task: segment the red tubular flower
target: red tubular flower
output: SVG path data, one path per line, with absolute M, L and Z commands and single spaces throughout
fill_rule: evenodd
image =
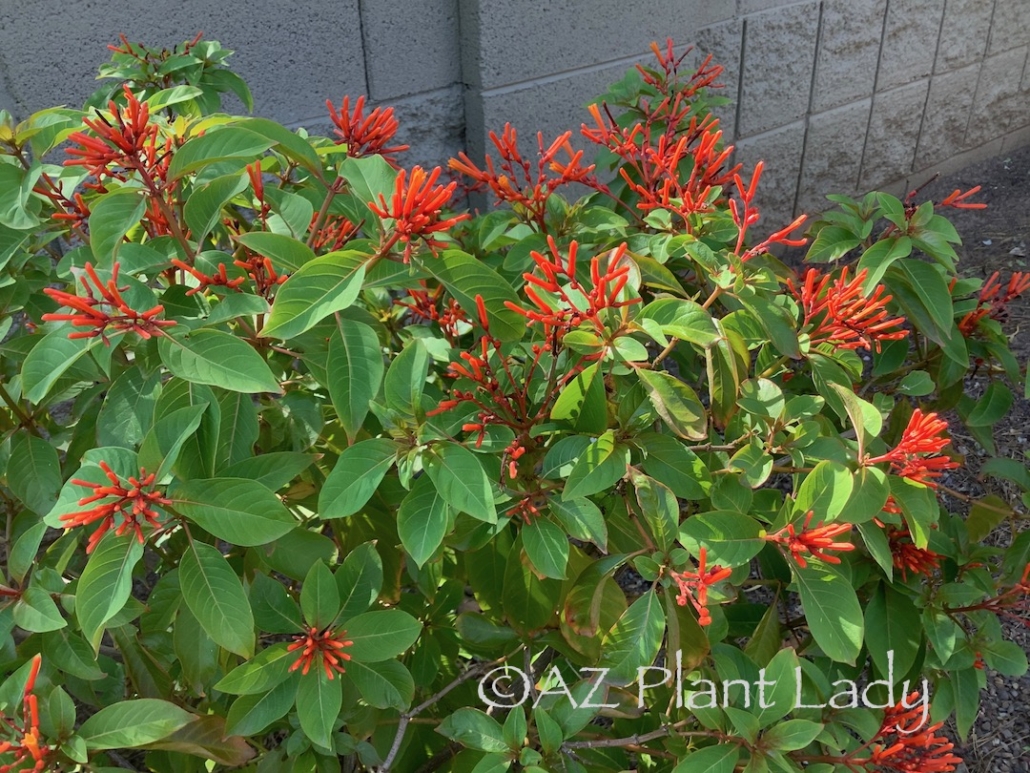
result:
M 23 693 L 23 702 L 22 717 L 20 721 L 5 716 L 0 711 L 0 754 L 14 755 L 11 763 L 0 766 L 0 773 L 7 773 L 14 770 L 42 772 L 48 770 L 48 757 L 52 749 L 42 740 L 39 725 L 38 698 L 34 693 L 35 685 L 41 665 L 41 657 L 38 653 L 32 658 L 29 675 Z M 29 763 L 33 767 L 25 767 Z
M 443 285 L 432 291 L 427 289 L 406 291 L 410 300 L 395 299 L 394 304 L 409 309 L 412 318 L 437 323 L 445 336 L 452 344 L 459 337 L 461 325 L 469 322 L 468 317 L 457 301 L 452 298 L 443 299 Z M 426 287 L 424 280 L 421 284 Z
M 969 202 L 965 200 L 982 190 L 979 185 L 962 193 L 958 188 L 940 202 L 939 207 L 949 207 L 961 209 L 986 209 L 988 204 L 980 202 Z
M 907 580 L 908 573 L 930 577 L 939 566 L 941 556 L 930 550 L 917 547 L 912 540 L 910 531 L 906 528 L 888 526 L 886 533 L 888 539 L 894 567 L 900 571 L 903 580 Z
M 366 116 L 364 112 L 365 96 L 358 97 L 351 112 L 349 96 L 344 96 L 339 112 L 328 99 L 326 104 L 338 138 L 337 144 L 347 144 L 347 156 L 358 157 L 380 154 L 395 169 L 399 168 L 393 156 L 409 149 L 409 145 L 399 145 L 387 146 L 396 133 L 399 125 L 394 116 L 394 109 L 390 107 L 377 107 Z
M 732 570 L 728 568 L 723 568 L 717 565 L 706 571 L 706 548 L 701 547 L 699 554 L 698 567 L 694 572 L 688 571 L 680 573 L 671 572 L 672 579 L 677 583 L 680 592 L 677 598 L 677 602 L 681 607 L 690 603 L 698 613 L 700 626 L 706 626 L 711 623 L 711 616 L 707 608 L 707 599 L 709 587 L 727 578 L 732 574 Z
M 186 291 L 187 296 L 195 295 L 212 286 L 220 286 L 232 290 L 237 290 L 246 281 L 245 277 L 239 277 L 232 279 L 228 278 L 227 271 L 224 263 L 219 263 L 217 273 L 208 276 L 196 268 L 176 258 L 170 261 L 173 265 L 194 277 L 201 284 Z
M 302 675 L 307 675 L 315 660 L 319 659 L 328 679 L 333 681 L 335 673 L 345 674 L 344 662 L 351 660 L 351 655 L 343 651 L 354 643 L 346 638 L 346 630 L 333 631 L 330 627 L 323 630 L 312 627 L 306 629 L 305 632 L 294 636 L 294 642 L 287 647 L 289 652 L 299 652 L 298 659 L 289 667 L 291 672 L 301 669 Z
M 94 505 L 91 508 L 63 515 L 60 519 L 65 528 L 83 526 L 99 521 L 99 527 L 91 536 L 87 545 L 87 553 L 91 553 L 106 532 L 115 526 L 116 515 L 121 519 L 115 530 L 115 535 L 120 536 L 131 530 L 141 544 L 145 541 L 141 527 L 144 521 L 156 529 L 162 528 L 159 522 L 160 513 L 154 507 L 168 505 L 172 502 L 154 489 L 155 475 L 140 467 L 139 477 L 130 476 L 124 484 L 105 462 L 100 462 L 100 467 L 108 479 L 110 485 L 73 478 L 72 483 L 93 489 L 93 494 L 79 499 L 79 506 Z
M 800 288 L 788 281 L 788 287 L 802 306 L 804 317 L 803 325 L 808 327 L 812 346 L 827 343 L 842 349 L 855 349 L 862 348 L 880 350 L 883 341 L 904 339 L 909 332 L 899 327 L 904 324 L 904 318 L 889 318 L 886 306 L 893 296 L 885 295 L 885 288 L 878 284 L 871 297 L 866 297 L 862 286 L 868 274 L 867 269 L 863 269 L 852 279 L 848 279 L 848 268 L 844 267 L 839 278 L 835 280 L 829 274 L 820 278 L 817 269 L 808 269 Z
M 836 523 L 809 528 L 814 515 L 813 511 L 809 511 L 806 515 L 803 527 L 799 534 L 792 523 L 774 534 L 766 536 L 766 540 L 783 545 L 802 569 L 808 565 L 802 555 L 809 554 L 813 557 L 832 564 L 839 564 L 841 559 L 826 552 L 830 550 L 845 552 L 854 550 L 855 546 L 848 542 L 836 542 L 835 538 L 851 532 L 853 525 L 846 523 Z
M 944 435 L 948 427 L 947 422 L 939 418 L 936 413 L 923 414 L 922 410 L 917 408 L 913 412 L 900 440 L 895 448 L 882 455 L 866 459 L 863 463 L 867 465 L 890 461 L 892 473 L 905 477 L 933 488 L 937 487 L 933 480 L 947 470 L 959 468 L 960 464 L 945 456 L 941 455 L 941 451 L 950 444 L 950 439 Z
M 75 295 L 65 291 L 44 287 L 44 292 L 59 304 L 72 309 L 72 313 L 47 313 L 42 316 L 43 321 L 67 321 L 78 327 L 90 328 L 90 330 L 72 332 L 68 337 L 72 339 L 101 337 L 108 346 L 107 329 L 112 328 L 117 332 L 135 332 L 145 339 L 160 333 L 162 329 L 177 324 L 172 320 L 162 320 L 155 318 L 163 312 L 163 305 L 157 305 L 147 311 L 139 312 L 132 309 L 121 296 L 121 290 L 117 285 L 119 263 L 114 263 L 111 279 L 104 283 L 97 275 L 91 263 L 87 263 L 81 281 L 86 293 L 85 297 Z M 99 294 L 99 298 L 94 295 L 94 287 Z
M 433 239 L 432 234 L 445 232 L 456 224 L 471 217 L 467 212 L 442 220 L 442 209 L 449 203 L 458 182 L 452 182 L 445 186 L 435 185 L 442 171 L 439 166 L 427 174 L 420 166 L 414 166 L 409 174 L 403 169 L 397 176 L 391 204 L 387 205 L 384 196 L 379 195 L 379 203 L 369 202 L 368 207 L 381 218 L 388 218 L 394 220 L 393 233 L 380 249 L 385 253 L 398 241 L 405 243 L 403 258 L 405 263 L 409 262 L 415 239 L 422 239 L 434 254 L 436 248 L 445 246 L 443 242 Z
M 958 324 L 958 328 L 964 337 L 969 337 L 974 333 L 980 321 L 986 317 L 994 319 L 1005 319 L 1007 305 L 1025 292 L 1030 288 L 1030 272 L 1016 272 L 1011 275 L 1008 282 L 1003 291 L 1000 279 L 1000 272 L 994 272 L 981 289 L 978 299 L 977 306 L 974 310 L 966 314 Z
M 920 703 L 928 698 L 914 691 L 895 706 L 887 709 L 869 759 L 856 760 L 871 770 L 894 771 L 898 773 L 949 773 L 962 763 L 961 759 L 952 753 L 954 746 L 945 736 L 936 735 L 944 723 L 938 723 L 925 728 L 925 707 Z
M 277 272 L 271 260 L 267 257 L 245 250 L 245 259 L 234 260 L 234 265 L 243 269 L 254 283 L 257 293 L 266 299 L 270 299 L 275 288 L 287 280 L 288 276 Z

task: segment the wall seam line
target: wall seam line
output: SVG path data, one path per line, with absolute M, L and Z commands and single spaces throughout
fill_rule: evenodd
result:
M 993 32 L 993 24 L 997 8 L 997 0 L 993 1 L 987 37 L 984 47 L 983 53 L 979 63 L 980 67 L 978 71 L 976 84 L 973 93 L 973 97 L 967 122 L 963 135 L 962 144 L 965 148 L 968 144 L 968 136 L 971 124 L 974 116 L 977 98 L 982 80 L 985 62 L 987 58 Z
M 570 76 L 595 72 L 620 64 L 629 65 L 635 64 L 637 60 L 647 56 L 650 51 L 643 51 L 634 54 L 623 56 L 597 63 L 568 69 L 558 72 L 487 88 L 481 90 L 482 96 L 497 96 L 524 90 L 539 85 L 544 85 L 563 80 Z
M 365 4 L 364 0 L 357 0 L 357 4 L 359 27 L 359 33 L 362 43 L 362 57 L 364 81 L 364 88 L 365 94 L 370 101 L 372 99 L 371 90 L 371 78 L 369 70 L 369 61 L 368 54 L 369 48 L 364 18 L 365 12 Z
M 737 95 L 734 114 L 734 144 L 741 136 L 741 125 L 744 79 L 747 50 L 746 43 L 747 39 L 748 21 L 746 16 L 742 18 L 741 30 L 740 61 L 737 82 Z M 736 156 L 736 147 L 734 147 L 734 156 L 731 160 L 731 164 L 735 164 Z
M 931 72 L 928 79 L 927 90 L 924 100 L 924 106 L 921 112 L 918 132 L 911 165 L 910 168 L 910 173 L 915 173 L 917 170 L 916 166 L 922 141 L 926 115 L 927 110 L 934 77 L 934 67 L 931 67 Z M 935 64 L 940 53 L 941 38 L 943 33 L 944 19 L 946 15 L 948 0 L 944 0 L 942 7 L 941 16 L 938 28 L 938 36 L 935 48 L 934 60 Z
M 883 55 L 887 26 L 890 10 L 890 0 L 886 0 L 879 44 L 876 69 L 874 75 L 874 84 L 870 104 L 870 110 L 867 122 L 867 128 L 863 140 L 863 145 L 855 188 L 856 192 L 861 189 L 870 132 L 877 99 L 877 88 Z
M 809 97 L 805 117 L 805 123 L 802 141 L 802 146 L 792 210 L 792 217 L 796 217 L 798 213 L 798 207 L 800 202 L 802 181 L 804 177 L 805 162 L 809 132 L 815 93 L 821 38 L 823 31 L 824 2 L 820 0 L 817 25 L 817 32 L 813 55 L 813 68 L 810 82 Z

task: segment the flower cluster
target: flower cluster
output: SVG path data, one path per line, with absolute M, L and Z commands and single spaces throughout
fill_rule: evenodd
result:
M 289 667 L 291 672 L 300 669 L 303 675 L 307 675 L 316 659 L 321 661 L 321 665 L 328 679 L 333 681 L 335 673 L 345 674 L 344 662 L 351 660 L 351 655 L 343 651 L 354 643 L 346 638 L 346 630 L 335 631 L 330 628 L 320 630 L 314 627 L 310 627 L 300 634 L 294 636 L 294 642 L 286 648 L 291 652 L 299 652 L 298 659 Z
M 787 286 L 800 304 L 804 315 L 803 325 L 807 328 L 812 346 L 826 343 L 841 349 L 853 349 L 863 348 L 879 351 L 883 341 L 904 339 L 909 332 L 901 327 L 904 323 L 904 318 L 891 318 L 886 307 L 893 297 L 886 294 L 882 285 L 878 285 L 869 298 L 863 288 L 868 272 L 865 268 L 849 281 L 847 266 L 836 280 L 830 275 L 821 276 L 817 269 L 808 269 L 800 288 L 790 281 Z
M 42 740 L 39 724 L 38 699 L 34 693 L 35 685 L 41 665 L 41 657 L 38 653 L 32 659 L 28 678 L 23 693 L 23 715 L 20 721 L 4 716 L 0 711 L 0 755 L 13 755 L 13 761 L 0 766 L 0 773 L 7 773 L 14 770 L 25 771 L 48 771 L 48 758 L 52 749 Z
M 444 298 L 444 286 L 439 286 L 431 292 L 422 281 L 423 289 L 418 290 L 410 289 L 406 291 L 408 299 L 396 299 L 394 304 L 408 309 L 412 319 L 436 323 L 450 343 L 456 342 L 462 331 L 462 326 L 469 323 L 468 317 L 455 298 Z
M 732 574 L 732 570 L 715 565 L 711 569 L 707 569 L 706 548 L 701 547 L 699 553 L 697 571 L 672 572 L 671 576 L 680 589 L 676 600 L 681 607 L 690 603 L 698 613 L 700 626 L 706 626 L 711 624 L 711 615 L 707 608 L 708 598 L 708 591 L 711 586 L 727 578 Z
M 981 186 L 978 185 L 964 192 L 956 189 L 938 204 L 939 207 L 949 207 L 959 209 L 969 209 L 978 210 L 987 208 L 987 204 L 980 202 L 971 202 L 966 200 L 981 190 Z
M 814 558 L 833 564 L 839 564 L 841 559 L 825 551 L 835 551 L 846 552 L 856 549 L 851 542 L 836 542 L 835 539 L 851 532 L 853 526 L 848 523 L 839 523 L 811 526 L 814 515 L 812 510 L 806 514 L 804 524 L 799 532 L 792 523 L 782 529 L 765 537 L 767 541 L 777 543 L 785 547 L 799 566 L 804 569 L 807 565 L 804 555 L 810 555 Z
M 506 123 L 500 138 L 493 131 L 489 135 L 500 159 L 496 168 L 489 154 L 485 159 L 485 169 L 481 169 L 462 151 L 457 159 L 451 159 L 447 166 L 474 181 L 469 190 L 488 189 L 499 203 L 511 204 L 516 213 L 525 214 L 527 221 L 533 223 L 542 231 L 546 228 L 547 199 L 561 186 L 576 182 L 589 184 L 594 165 L 583 166 L 583 151 L 573 151 L 570 141 L 571 132 L 566 132 L 557 138 L 545 150 L 542 132 L 538 134 L 538 155 L 535 165 L 523 157 L 518 145 L 517 131 Z M 564 152 L 568 159 L 562 162 L 556 160 L 558 152 Z
M 364 112 L 365 96 L 358 97 L 351 111 L 349 96 L 345 96 L 338 111 L 329 99 L 326 104 L 338 138 L 337 144 L 347 144 L 347 156 L 354 157 L 380 155 L 396 169 L 398 165 L 394 156 L 409 149 L 408 145 L 389 145 L 397 131 L 399 126 L 392 107 L 374 109 L 366 116 Z
M 445 232 L 458 223 L 471 217 L 467 212 L 444 219 L 442 210 L 450 201 L 458 182 L 451 182 L 445 186 L 436 184 L 442 170 L 438 166 L 428 174 L 419 166 L 413 166 L 409 175 L 406 170 L 400 171 L 395 182 L 395 190 L 389 207 L 381 193 L 378 202 L 369 202 L 370 210 L 380 217 L 394 220 L 391 236 L 380 246 L 380 253 L 385 255 L 398 241 L 404 244 L 403 261 L 409 263 L 415 240 L 422 239 L 433 253 L 446 243 L 433 238 L 433 234 Z
M 522 275 L 526 282 L 524 293 L 536 308 L 525 309 L 512 302 L 506 302 L 507 307 L 532 321 L 543 325 L 545 338 L 550 342 L 586 322 L 592 323 L 597 333 L 605 334 L 605 327 L 600 315 L 603 310 L 623 308 L 640 302 L 640 298 L 619 299 L 629 279 L 630 263 L 624 260 L 628 246 L 624 243 L 607 254 L 607 266 L 602 267 L 602 255 L 596 255 L 589 261 L 590 286 L 583 286 L 577 277 L 578 242 L 572 241 L 569 245 L 567 259 L 563 259 L 553 238 L 548 236 L 549 256 L 533 250 L 531 255 L 541 275 L 530 272 Z
M 84 331 L 74 331 L 68 335 L 72 339 L 101 337 L 105 344 L 111 345 L 107 335 L 108 327 L 117 332 L 134 332 L 146 339 L 161 333 L 162 329 L 177 324 L 172 320 L 156 319 L 165 309 L 159 304 L 146 311 L 138 312 L 130 307 L 120 293 L 127 288 L 118 288 L 119 263 L 114 264 L 111 278 L 105 283 L 98 276 L 90 262 L 85 264 L 85 274 L 80 279 L 86 293 L 84 297 L 61 290 L 45 287 L 44 292 L 60 305 L 72 309 L 72 313 L 47 313 L 42 316 L 43 321 L 67 321 L 76 327 L 90 328 Z M 94 293 L 94 289 L 99 293 L 99 298 Z
M 893 474 L 924 484 L 932 488 L 936 487 L 935 480 L 946 470 L 959 468 L 959 463 L 940 453 L 950 444 L 950 440 L 945 434 L 948 424 L 935 413 L 924 414 L 918 407 L 913 413 L 897 445 L 885 454 L 865 459 L 863 463 L 867 465 L 885 462 L 889 462 Z
M 924 727 L 925 719 L 924 708 L 919 701 L 928 699 L 917 692 L 913 692 L 896 705 L 887 709 L 874 743 L 871 756 L 861 761 L 867 770 L 895 771 L 899 773 L 948 773 L 955 770 L 962 760 L 950 752 L 955 747 L 947 738 L 937 734 L 944 722 Z
M 215 273 L 210 275 L 204 273 L 195 267 L 190 265 L 176 258 L 171 260 L 172 265 L 188 274 L 200 283 L 186 292 L 187 296 L 198 294 L 213 286 L 224 287 L 231 290 L 237 290 L 246 281 L 246 277 L 229 278 L 225 264 L 220 262 Z
M 1016 272 L 1011 275 L 1008 282 L 1004 287 L 1000 279 L 1000 272 L 994 272 L 981 289 L 975 309 L 964 315 L 958 324 L 958 329 L 964 337 L 969 337 L 974 333 L 981 320 L 985 318 L 1000 320 L 1005 318 L 1007 305 L 1030 289 L 1030 272 Z
M 885 533 L 888 541 L 894 567 L 900 571 L 903 580 L 907 580 L 909 572 L 916 575 L 931 576 L 939 566 L 940 555 L 928 549 L 917 547 L 912 539 L 910 530 L 906 528 L 887 525 Z M 883 528 L 883 524 L 876 519 L 877 523 Z M 896 503 L 893 508 L 896 512 Z
M 729 205 L 731 216 L 738 230 L 738 236 L 734 252 L 745 261 L 767 252 L 772 245 L 777 244 L 787 247 L 801 247 L 807 242 L 804 237 L 792 238 L 790 235 L 805 223 L 806 216 L 802 214 L 786 227 L 774 233 L 758 244 L 745 251 L 743 249 L 747 233 L 750 227 L 759 221 L 760 215 L 754 204 L 758 184 L 764 170 L 764 162 L 760 161 L 756 164 L 749 183 L 745 185 L 739 173 L 733 173 L 733 179 L 740 202 L 730 198 Z
M 93 493 L 78 500 L 79 507 L 94 505 L 88 509 L 62 515 L 60 520 L 67 529 L 99 522 L 99 526 L 89 539 L 86 552 L 91 553 L 107 531 L 113 528 L 118 537 L 131 530 L 140 543 L 144 542 L 141 522 L 145 522 L 156 529 L 160 529 L 160 513 L 154 507 L 168 505 L 172 502 L 154 489 L 155 475 L 141 468 L 138 477 L 129 476 L 124 484 L 118 475 L 103 460 L 99 465 L 110 484 L 98 483 L 80 479 L 72 479 L 73 484 L 93 489 Z M 115 528 L 116 517 L 121 520 Z
M 318 224 L 319 213 L 315 213 L 312 218 L 310 228 L 316 228 L 310 239 L 310 247 L 317 252 L 330 252 L 339 250 L 358 234 L 359 228 L 344 216 L 334 215 L 327 216 L 322 223 Z

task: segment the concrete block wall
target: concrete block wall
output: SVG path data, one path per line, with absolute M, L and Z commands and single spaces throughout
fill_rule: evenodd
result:
M 20 117 L 53 104 L 79 105 L 95 86 L 92 77 L 119 32 L 152 45 L 170 45 L 201 31 L 236 51 L 232 64 L 252 85 L 257 113 L 322 134 L 330 131 L 324 100 L 365 93 L 373 104 L 394 104 L 402 127 L 401 140 L 412 145 L 408 163 L 442 163 L 463 148 L 476 160 L 489 150 L 488 133 L 511 121 L 530 150 L 540 130 L 548 139 L 585 121 L 585 105 L 634 64 L 650 59 L 649 42 L 671 37 L 680 45 L 694 44 L 725 66 L 724 92 L 732 104 L 718 111 L 727 141 L 737 146 L 736 159 L 748 165 L 765 158 L 767 169 L 761 203 L 769 230 L 801 211 L 818 211 L 827 192 L 859 193 L 876 187 L 900 191 L 931 176 L 1030 142 L 1030 0 L 643 0 L 323 0 L 33 0 L 0 3 L 0 106 Z

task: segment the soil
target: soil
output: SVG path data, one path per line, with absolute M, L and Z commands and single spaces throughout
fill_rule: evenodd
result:
M 959 272 L 964 276 L 985 278 L 999 270 L 1005 279 L 1012 272 L 1030 270 L 1030 146 L 1018 151 L 969 166 L 953 174 L 934 180 L 919 192 L 918 202 L 929 198 L 939 201 L 956 189 L 966 190 L 980 184 L 982 190 L 971 199 L 989 204 L 986 210 L 949 210 L 946 214 L 961 235 Z M 970 738 L 956 750 L 971 773 L 1030 773 L 1030 674 L 1017 679 L 987 671 L 987 688 L 982 698 L 980 712 Z M 976 497 L 989 493 L 999 495 L 1019 513 L 1027 512 L 1015 487 L 990 482 L 987 486 L 976 477 L 980 466 L 989 456 L 963 429 L 960 421 L 950 421 L 955 450 L 966 455 L 966 467 L 941 481 L 948 487 Z M 1023 385 L 1012 385 L 1017 398 L 1009 417 L 995 428 L 996 455 L 1027 462 L 1027 443 L 1030 436 L 1030 402 L 1022 399 Z M 1025 296 L 1010 306 L 1010 317 L 1003 323 L 1017 361 L 1024 369 L 1030 357 L 1030 297 Z M 1021 622 L 1013 619 L 1002 624 L 1007 638 L 1021 645 L 1030 656 L 1030 615 Z M 974 375 L 966 382 L 967 393 L 978 396 L 987 385 L 987 375 Z M 1006 524 L 988 539 L 992 544 L 1005 545 L 1013 534 Z M 962 512 L 964 504 L 954 500 L 944 502 L 952 512 Z

